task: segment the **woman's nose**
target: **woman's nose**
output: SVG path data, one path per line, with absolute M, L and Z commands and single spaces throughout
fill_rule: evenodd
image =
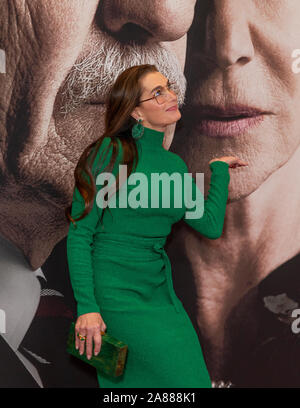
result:
M 168 41 L 173 41 L 182 37 L 188 30 L 193 20 L 195 0 L 105 0 L 101 0 L 96 17 L 100 28 L 108 33 L 115 38 L 122 42 L 129 42 L 133 41 L 138 43 Z
M 165 101 L 176 101 L 177 103 L 178 98 L 176 93 L 174 91 L 170 90 L 167 90 L 169 91 L 165 93 Z

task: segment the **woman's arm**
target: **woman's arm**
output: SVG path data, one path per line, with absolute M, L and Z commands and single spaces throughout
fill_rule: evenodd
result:
M 212 172 L 210 182 L 210 186 L 207 198 L 204 201 L 204 210 L 201 218 L 186 218 L 186 214 L 183 216 L 183 220 L 194 229 L 206 237 L 212 239 L 217 239 L 222 235 L 225 215 L 228 196 L 228 187 L 230 179 L 229 166 L 226 162 L 219 160 L 211 162 L 209 166 Z M 192 186 L 193 198 L 197 197 L 196 190 L 203 200 L 203 194 L 199 189 L 193 177 L 192 178 Z M 186 211 L 191 211 L 191 208 L 186 208 Z M 185 163 L 186 173 L 188 169 Z
M 75 298 L 77 302 L 77 316 L 87 313 L 95 312 L 100 313 L 100 310 L 95 298 L 94 289 L 94 274 L 92 264 L 92 247 L 93 239 L 99 219 L 102 213 L 103 209 L 97 206 L 95 197 L 93 207 L 90 213 L 86 215 L 83 219 L 76 221 L 76 227 L 70 221 L 69 231 L 67 237 L 67 256 L 70 278 Z M 73 193 L 72 209 L 71 212 L 72 217 L 76 217 L 80 215 L 84 208 L 84 200 L 76 186 Z M 93 166 L 93 171 L 97 163 L 98 154 L 103 154 L 104 149 L 108 146 L 110 140 L 107 136 L 103 141 Z M 111 145 L 108 152 L 103 161 L 102 169 L 108 164 L 112 155 L 113 146 Z M 117 158 L 113 171 L 115 174 L 115 169 L 118 168 L 118 160 Z M 101 187 L 96 185 L 98 192 Z

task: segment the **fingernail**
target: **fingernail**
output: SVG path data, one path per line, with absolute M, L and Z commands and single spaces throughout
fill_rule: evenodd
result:
M 89 355 L 86 357 L 89 359 L 92 357 Z
M 83 353 L 83 351 L 80 351 L 80 355 L 84 354 Z

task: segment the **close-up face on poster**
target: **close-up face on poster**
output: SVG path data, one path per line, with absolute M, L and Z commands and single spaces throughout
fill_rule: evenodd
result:
M 0 204 L 0 388 L 300 388 L 300 214 L 300 0 L 0 0 Z

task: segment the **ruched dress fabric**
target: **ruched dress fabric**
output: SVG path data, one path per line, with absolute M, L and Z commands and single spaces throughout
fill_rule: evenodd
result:
M 95 198 L 93 209 L 85 218 L 76 222 L 77 228 L 71 222 L 67 238 L 67 255 L 71 282 L 77 305 L 77 316 L 91 312 L 99 312 L 107 327 L 107 333 L 125 342 L 129 346 L 124 374 L 115 379 L 96 372 L 100 388 L 190 388 L 211 388 L 211 382 L 197 334 L 188 315 L 173 288 L 171 264 L 164 247 L 167 237 L 171 231 L 172 225 L 182 219 L 202 235 L 211 239 L 217 239 L 222 235 L 228 195 L 228 187 L 230 179 L 228 163 L 218 160 L 210 164 L 211 175 L 208 195 L 205 200 L 193 177 L 189 176 L 192 181 L 193 200 L 200 192 L 203 212 L 201 218 L 185 218 L 186 211 L 193 211 L 185 204 L 183 187 L 181 194 L 181 206 L 174 206 L 174 196 L 179 190 L 167 189 L 160 184 L 158 197 L 158 190 L 151 189 L 151 173 L 179 173 L 186 184 L 183 174 L 188 172 L 187 165 L 179 155 L 164 149 L 163 144 L 164 133 L 145 127 L 142 137 L 136 140 L 139 153 L 139 161 L 130 181 L 126 181 L 115 195 L 115 205 L 105 209 L 102 224 L 99 219 L 103 208 Z M 103 174 L 112 154 L 112 145 L 109 145 L 110 140 L 107 136 L 103 142 L 93 168 L 98 164 L 97 175 Z M 75 187 L 72 205 L 72 215 L 76 217 L 81 213 L 84 207 L 84 200 Z M 122 148 L 119 140 L 120 151 L 112 172 L 115 176 L 122 161 Z M 148 197 L 143 201 L 137 191 L 139 186 L 144 186 L 138 191 L 148 192 Z M 122 195 L 128 198 L 129 204 L 121 206 L 118 201 Z M 162 197 L 170 193 L 170 205 L 163 205 Z M 96 177 L 98 195 L 103 186 Z M 151 199 L 156 198 L 159 204 L 151 206 Z M 135 196 L 138 205 L 132 204 Z M 144 207 L 138 206 L 139 200 L 143 203 Z M 103 152 L 108 152 L 104 159 Z

